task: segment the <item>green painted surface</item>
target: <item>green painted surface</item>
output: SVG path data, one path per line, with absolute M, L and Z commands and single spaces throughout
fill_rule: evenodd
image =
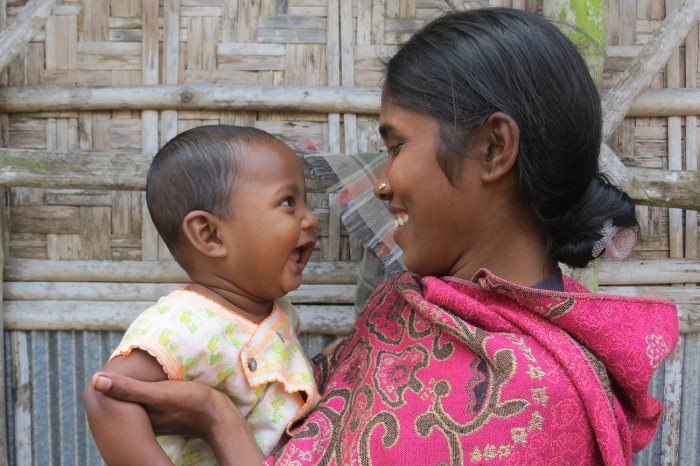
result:
M 595 82 L 600 86 L 606 53 L 605 24 L 605 0 L 543 0 L 543 11 L 545 15 L 562 23 L 559 27 L 569 39 L 576 44 L 587 62 Z M 574 26 L 568 28 L 566 25 Z

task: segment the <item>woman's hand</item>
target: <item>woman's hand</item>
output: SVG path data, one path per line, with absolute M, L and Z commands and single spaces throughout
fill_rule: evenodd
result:
M 225 393 L 200 383 L 185 381 L 143 382 L 118 374 L 101 372 L 94 375 L 91 383 L 94 389 L 116 399 L 142 405 L 148 413 L 154 430 L 158 435 L 173 434 L 184 435 L 201 438 L 207 442 L 215 454 L 220 465 L 247 465 L 262 464 L 264 456 L 254 439 L 251 431 L 239 410 Z
M 322 354 L 327 358 L 331 358 L 330 357 L 333 353 L 340 343 L 342 343 L 345 337 L 343 335 L 342 337 L 338 337 L 324 348 L 321 353 Z

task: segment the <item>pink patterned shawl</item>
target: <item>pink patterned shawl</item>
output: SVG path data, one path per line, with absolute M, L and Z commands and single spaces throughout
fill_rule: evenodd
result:
M 593 294 L 565 276 L 565 292 L 538 290 L 511 284 L 482 269 L 471 282 L 451 278 L 419 277 L 405 272 L 384 283 L 370 297 L 352 332 L 317 374 L 323 399 L 275 458 L 269 458 L 267 464 L 380 465 L 396 464 L 417 465 L 505 464 L 514 465 L 631 465 L 632 455 L 653 439 L 663 404 L 647 395 L 649 383 L 656 366 L 674 349 L 679 335 L 675 305 L 664 301 Z

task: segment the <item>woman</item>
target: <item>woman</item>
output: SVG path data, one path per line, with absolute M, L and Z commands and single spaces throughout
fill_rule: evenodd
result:
M 630 464 L 632 456 L 652 439 L 662 410 L 661 403 L 646 395 L 653 370 L 676 346 L 678 335 L 676 309 L 670 302 L 595 295 L 559 272 L 558 262 L 581 268 L 600 254 L 624 258 L 634 244 L 637 222 L 632 201 L 597 171 L 601 140 L 601 112 L 599 95 L 586 66 L 573 44 L 553 25 L 540 16 L 516 10 L 488 9 L 448 14 L 431 22 L 402 46 L 386 65 L 379 128 L 389 156 L 374 191 L 397 220 L 394 240 L 402 248 L 407 272 L 390 278 L 370 296 L 351 333 L 317 366 L 317 378 L 323 399 L 269 464 L 463 464 L 467 463 L 532 464 Z M 224 464 L 255 464 L 264 460 L 232 403 L 207 387 L 168 383 L 150 385 L 102 373 L 93 385 L 111 396 L 145 404 L 160 431 L 184 431 L 206 438 Z

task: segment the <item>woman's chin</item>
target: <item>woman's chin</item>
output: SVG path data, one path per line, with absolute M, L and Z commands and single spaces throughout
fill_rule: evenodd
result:
M 402 243 L 405 238 L 405 231 L 404 227 L 396 227 L 393 232 L 393 237 L 394 241 L 401 249 L 405 251 L 404 247 Z

